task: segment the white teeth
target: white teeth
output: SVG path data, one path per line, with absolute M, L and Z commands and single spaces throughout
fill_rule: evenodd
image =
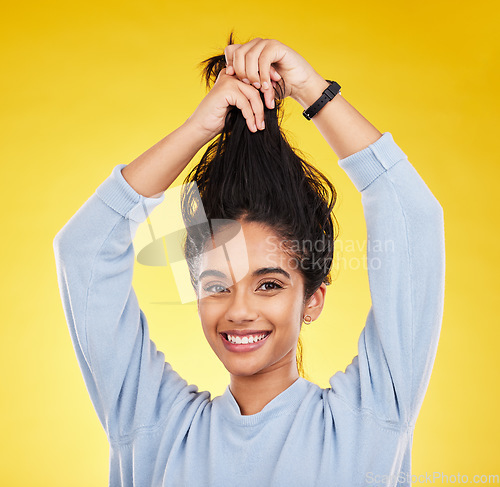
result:
M 238 336 L 227 335 L 227 339 L 230 343 L 237 344 L 242 344 L 255 343 L 261 340 L 268 335 L 262 334 L 258 336 Z

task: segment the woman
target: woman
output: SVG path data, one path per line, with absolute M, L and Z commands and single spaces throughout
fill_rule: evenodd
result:
M 297 350 L 301 325 L 316 320 L 322 311 L 329 275 L 335 232 L 331 211 L 336 197 L 332 184 L 291 150 L 278 126 L 278 110 L 287 95 L 308 110 L 330 85 L 302 56 L 277 40 L 256 38 L 244 44 L 233 44 L 231 34 L 225 55 L 206 60 L 205 76 L 218 78 L 210 91 L 186 122 L 128 165 L 119 164 L 56 236 L 54 243 L 61 296 L 74 347 L 90 396 L 110 443 L 110 486 L 314 486 L 409 485 L 412 436 L 436 352 L 443 309 L 444 287 L 444 237 L 442 208 L 388 132 L 382 134 L 338 93 L 311 118 L 337 156 L 342 167 L 361 194 L 368 236 L 368 271 L 372 305 L 358 343 L 358 354 L 345 371 L 334 374 L 325 390 L 300 376 Z M 187 184 L 182 200 L 187 236 L 184 248 L 198 302 L 198 311 L 206 339 L 230 374 L 230 383 L 223 396 L 214 397 L 181 379 L 150 339 L 147 322 L 131 285 L 134 260 L 132 237 L 137 227 L 164 198 L 163 193 L 200 149 L 219 134 L 185 182 L 196 183 L 200 201 Z M 203 211 L 210 226 L 195 224 Z M 321 246 L 291 245 L 295 242 L 322 242 Z M 369 243 L 384 242 L 380 250 Z

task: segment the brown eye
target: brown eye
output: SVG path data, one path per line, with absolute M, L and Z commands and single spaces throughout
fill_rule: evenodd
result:
M 278 283 L 274 281 L 266 281 L 259 286 L 259 289 L 263 287 L 264 286 L 265 287 L 264 290 L 267 291 L 271 290 L 282 289 L 282 286 Z

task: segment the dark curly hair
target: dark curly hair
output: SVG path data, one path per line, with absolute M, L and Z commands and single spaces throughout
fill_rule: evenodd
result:
M 192 284 L 196 292 L 198 287 L 199 260 L 207 242 L 224 224 L 221 220 L 262 223 L 271 228 L 282 240 L 282 248 L 298 263 L 297 268 L 304 279 L 304 304 L 322 283 L 331 284 L 330 273 L 338 224 L 332 212 L 337 196 L 334 186 L 320 171 L 305 161 L 302 152 L 290 145 L 282 129 L 284 80 L 275 86 L 275 108 L 267 109 L 262 92 L 266 129 L 254 133 L 249 130 L 241 110 L 234 106 L 229 109 L 222 132 L 209 146 L 199 162 L 185 178 L 181 198 L 181 209 L 187 233 L 183 246 L 184 255 L 188 264 Z M 225 55 L 221 54 L 206 59 L 200 63 L 207 89 L 211 89 L 220 71 L 226 66 Z M 304 376 L 302 361 L 302 344 L 299 337 L 297 352 L 297 365 L 300 375 Z M 232 31 L 227 44 L 234 44 Z M 212 224 L 212 229 L 206 224 L 198 224 L 207 220 Z M 218 220 L 219 225 L 213 225 Z

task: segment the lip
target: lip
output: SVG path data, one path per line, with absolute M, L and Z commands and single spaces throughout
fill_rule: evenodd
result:
M 240 329 L 237 334 L 235 331 L 221 332 L 219 333 L 222 339 L 223 344 L 228 351 L 235 352 L 248 352 L 253 351 L 263 346 L 272 332 L 268 331 L 261 331 L 253 332 L 247 331 L 243 333 Z M 266 337 L 259 341 L 255 343 L 241 344 L 234 344 L 228 341 L 225 337 L 224 333 L 228 333 L 232 335 L 247 335 L 253 333 L 269 333 Z

